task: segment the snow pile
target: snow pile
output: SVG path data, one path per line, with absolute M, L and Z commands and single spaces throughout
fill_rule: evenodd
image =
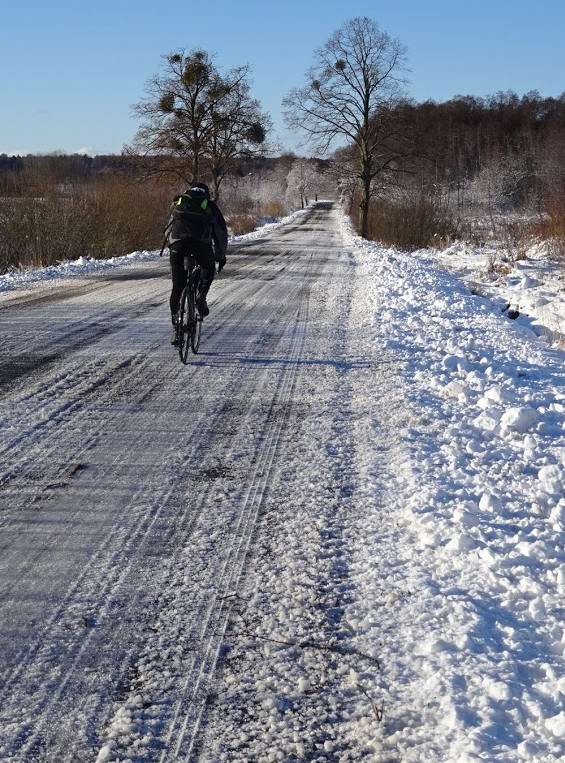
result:
M 158 258 L 158 252 L 146 251 L 138 251 L 125 255 L 100 260 L 88 257 L 81 257 L 73 261 L 63 261 L 58 264 L 40 268 L 14 269 L 5 274 L 0 276 L 0 293 L 19 288 L 25 288 L 45 282 L 74 277 L 82 277 L 88 274 L 123 267 L 128 265 Z
M 275 222 L 269 222 L 259 227 L 255 230 L 249 233 L 230 237 L 230 243 L 237 243 L 247 241 L 251 241 L 264 236 L 275 230 L 281 226 L 291 223 L 295 221 L 308 212 L 311 208 L 306 208 L 304 209 L 298 210 L 289 215 L 274 221 Z
M 419 257 L 427 258 L 460 275 L 474 290 L 491 297 L 512 317 L 519 313 L 517 324 L 539 336 L 562 343 L 565 336 L 565 302 L 563 268 L 551 261 L 546 241 L 532 244 L 525 253 L 525 259 L 509 262 L 500 262 L 498 268 L 493 271 L 490 266 L 491 262 L 500 260 L 500 252 L 494 247 L 479 248 L 464 242 L 456 242 L 444 251 L 426 250 L 418 253 Z
M 474 296 L 456 277 L 435 267 L 428 256 L 402 254 L 359 239 L 344 218 L 341 229 L 357 257 L 360 276 L 367 280 L 367 310 L 373 314 L 374 342 L 401 358 L 411 421 L 403 433 L 406 456 L 396 464 L 395 505 L 387 509 L 399 524 L 395 544 L 399 557 L 409 558 L 409 564 L 390 564 L 385 587 L 405 597 L 390 609 L 380 609 L 376 624 L 365 629 L 367 645 L 383 642 L 381 650 L 388 693 L 389 723 L 381 730 L 380 751 L 406 761 L 434 760 L 455 761 L 501 760 L 559 761 L 565 756 L 565 632 L 562 612 L 565 590 L 565 431 L 565 352 L 546 349 L 528 331 L 502 318 L 498 307 L 485 297 Z M 366 572 L 379 551 L 368 546 Z
M 14 269 L 5 274 L 0 276 L 0 293 L 20 288 L 28 288 L 48 282 L 75 277 L 83 277 L 89 274 L 124 267 L 136 263 L 159 260 L 159 252 L 143 250 L 120 256 L 100 260 L 88 257 L 81 257 L 73 261 L 63 261 L 58 264 L 40 268 Z M 266 224 L 247 234 L 230 237 L 229 244 L 235 244 L 250 241 L 261 237 L 281 226 L 291 223 L 309 210 L 304 208 L 274 222 Z

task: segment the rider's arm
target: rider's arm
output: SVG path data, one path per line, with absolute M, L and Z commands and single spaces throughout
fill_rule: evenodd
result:
M 218 260 L 225 259 L 228 243 L 228 235 L 226 222 L 218 206 L 214 202 L 213 207 L 214 214 L 213 217 L 213 233 L 216 246 L 216 256 Z

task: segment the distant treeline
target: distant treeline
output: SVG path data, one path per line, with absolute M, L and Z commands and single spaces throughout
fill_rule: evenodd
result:
M 374 152 L 378 163 L 389 169 L 376 177 L 372 190 L 373 198 L 393 202 L 407 194 L 439 198 L 451 209 L 476 207 L 501 212 L 525 209 L 541 213 L 565 198 L 565 93 L 557 98 L 540 96 L 536 91 L 520 97 L 512 92 L 503 92 L 489 97 L 459 96 L 444 102 L 427 101 L 419 103 L 402 99 L 387 107 L 378 117 L 384 128 L 385 138 Z M 342 185 L 351 193 L 358 190 L 357 151 L 353 144 L 336 152 L 346 182 Z
M 371 187 L 372 200 L 368 230 L 369 237 L 406 248 L 417 248 L 465 235 L 466 221 L 479 217 L 493 220 L 498 213 L 524 212 L 539 219 L 539 236 L 562 240 L 565 252 L 565 93 L 555 99 L 532 92 L 520 97 L 511 91 L 487 97 L 459 96 L 444 102 L 396 100 L 380 111 L 374 129 L 376 136 L 385 136 L 375 144 L 374 163 L 387 169 L 376 174 Z M 353 142 L 335 153 L 339 165 L 343 197 L 353 215 L 361 205 L 358 150 Z
M 79 154 L 57 154 L 12 156 L 0 153 L 0 195 L 20 196 L 32 195 L 43 190 L 47 186 L 51 187 L 79 184 L 93 180 L 119 176 L 132 181 L 144 179 L 147 175 L 148 162 L 153 160 L 144 157 L 142 167 L 138 157 L 124 154 L 91 156 Z M 256 157 L 240 160 L 231 173 L 236 177 L 242 178 L 254 173 L 263 173 L 275 170 L 285 170 L 287 174 L 296 158 L 291 152 L 274 157 Z M 167 160 L 156 156 L 153 161 L 156 169 Z M 319 160 L 315 163 L 322 169 L 330 163 L 326 160 Z
M 471 179 L 493 164 L 499 164 L 509 159 L 518 160 L 524 181 L 515 202 L 524 201 L 529 189 L 526 176 L 557 174 L 562 182 L 565 162 L 565 93 L 558 98 L 543 98 L 535 91 L 520 97 L 510 91 L 483 98 L 459 96 L 443 103 L 427 102 L 416 104 L 407 103 L 400 107 L 403 119 L 416 138 L 417 153 L 433 161 L 433 172 L 440 178 L 460 182 Z
M 397 108 L 403 135 L 411 135 L 411 146 L 419 171 L 429 182 L 440 183 L 458 192 L 458 203 L 489 197 L 495 206 L 516 208 L 532 202 L 539 206 L 548 195 L 565 192 L 565 93 L 556 98 L 544 97 L 535 91 L 520 97 L 512 92 L 504 92 L 488 97 L 458 96 L 446 102 L 401 103 Z

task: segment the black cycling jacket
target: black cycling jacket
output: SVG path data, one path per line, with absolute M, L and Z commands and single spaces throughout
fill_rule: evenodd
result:
M 220 260 L 225 259 L 228 243 L 228 234 L 226 222 L 221 211 L 216 203 L 210 199 L 209 206 L 212 211 L 212 233 L 215 245 L 215 252 L 216 260 Z M 174 235 L 173 217 L 172 214 L 166 228 L 168 231 L 168 245 L 170 246 L 176 242 L 182 240 L 180 237 Z

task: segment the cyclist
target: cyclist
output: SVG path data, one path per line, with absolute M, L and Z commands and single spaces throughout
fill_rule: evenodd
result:
M 184 259 L 187 254 L 191 253 L 202 269 L 196 306 L 201 317 L 206 317 L 209 313 L 206 297 L 215 275 L 215 261 L 218 261 L 218 273 L 225 267 L 228 238 L 226 222 L 217 204 L 211 200 L 208 186 L 203 183 L 194 183 L 185 192 L 174 199 L 172 212 L 167 226 L 172 280 L 172 288 L 170 298 L 171 319 L 175 328 L 181 294 L 186 284 L 187 274 L 185 268 Z M 170 343 L 177 344 L 176 330 Z

